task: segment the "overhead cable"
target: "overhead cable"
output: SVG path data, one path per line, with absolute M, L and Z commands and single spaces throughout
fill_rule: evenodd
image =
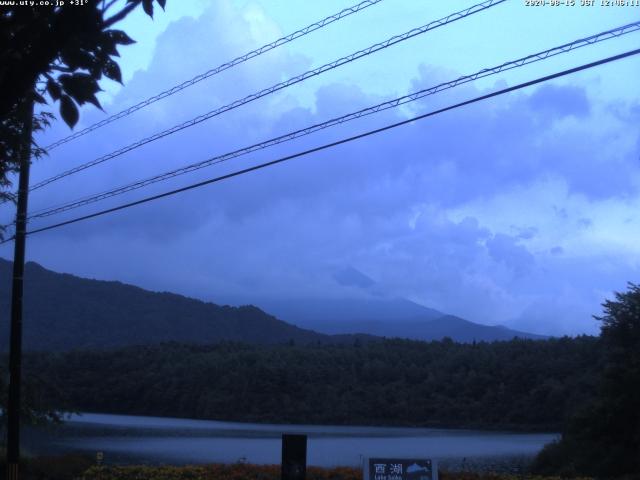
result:
M 507 0 L 488 0 L 452 14 L 438 20 L 431 22 L 424 26 L 412 29 L 402 34 L 394 36 L 386 40 L 299 75 L 204 114 L 121 148 L 115 151 L 41 181 L 30 187 L 31 191 L 41 188 L 51 183 L 107 161 L 159 139 L 193 126 L 246 104 L 328 71 L 417 36 L 440 27 L 485 10 L 502 3 Z
M 28 231 L 29 235 L 54 229 L 129 208 L 215 183 L 278 164 L 367 137 L 465 106 L 548 81 L 616 61 L 640 54 L 640 49 L 636 49 L 576 67 L 541 77 L 483 95 L 398 122 L 316 147 L 260 164 L 169 191 L 79 217 Z M 9 238 L 0 243 L 5 243 L 13 239 Z
M 304 136 L 311 134 L 315 132 L 405 104 L 476 80 L 547 59 L 576 49 L 640 30 L 640 22 L 635 22 L 580 39 L 492 67 L 483 69 L 474 73 L 390 100 L 344 115 L 319 123 L 242 148 L 141 180 L 103 192 L 71 201 L 55 207 L 49 207 L 32 213 L 27 219 L 44 218 L 87 205 L 141 188 L 251 153 Z
M 347 8 L 285 36 L 220 65 L 181 83 L 157 94 L 126 109 L 112 115 L 83 129 L 73 133 L 45 147 L 45 150 L 51 150 L 55 148 L 129 115 L 154 103 L 177 93 L 202 81 L 283 45 L 353 14 L 363 10 L 382 1 L 383 0 L 366 0 Z

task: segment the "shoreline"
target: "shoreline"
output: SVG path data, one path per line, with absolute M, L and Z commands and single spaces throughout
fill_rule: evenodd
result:
M 318 424 L 299 422 L 288 420 L 278 421 L 274 420 L 244 419 L 237 420 L 233 419 L 218 419 L 199 417 L 200 418 L 131 413 L 112 412 L 85 412 L 76 411 L 68 413 L 69 417 L 65 413 L 65 419 L 81 417 L 85 415 L 102 416 L 114 416 L 152 420 L 157 419 L 166 422 L 174 421 L 179 422 L 211 422 L 221 426 L 241 424 L 241 425 L 270 427 L 291 426 L 296 430 L 307 427 L 311 430 L 319 428 L 334 428 L 339 429 L 343 428 L 364 429 L 394 429 L 446 431 L 453 430 L 459 432 L 519 434 L 539 434 L 560 435 L 561 426 L 554 428 L 548 426 L 504 425 L 498 425 L 486 426 L 485 424 L 465 425 L 434 423 L 423 424 L 399 423 L 390 423 L 378 422 L 365 424 L 359 423 L 334 423 Z

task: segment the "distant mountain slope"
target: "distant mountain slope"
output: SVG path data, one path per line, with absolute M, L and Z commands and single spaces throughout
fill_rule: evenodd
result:
M 356 336 L 328 336 L 285 323 L 253 306 L 233 307 L 212 304 L 170 293 L 156 293 L 118 282 L 92 280 L 50 271 L 35 263 L 29 261 L 26 265 L 25 284 L 24 343 L 26 349 L 56 351 L 81 348 L 108 348 L 127 345 L 150 344 L 171 341 L 194 343 L 209 343 L 226 340 L 260 344 L 283 343 L 292 340 L 298 343 L 320 342 L 324 343 L 353 342 Z M 8 323 L 12 263 L 0 258 L 0 351 L 8 348 Z
M 268 311 L 287 322 L 302 325 L 320 324 L 326 322 L 334 323 L 345 322 L 351 323 L 392 322 L 420 319 L 421 321 L 439 318 L 445 315 L 443 312 L 423 306 L 403 298 L 386 299 L 366 298 L 368 299 L 344 298 L 342 299 L 288 299 L 284 300 L 268 299 L 252 299 L 251 302 Z
M 547 337 L 509 329 L 503 326 L 489 326 L 479 324 L 423 306 L 402 298 L 395 299 L 365 299 L 311 300 L 281 301 L 267 300 L 256 302 L 262 307 L 290 323 L 319 332 L 327 334 L 342 334 L 365 333 L 377 336 L 404 338 L 431 341 L 449 337 L 458 342 L 509 340 L 516 338 L 542 339 Z
M 516 337 L 530 339 L 542 339 L 547 337 L 514 330 L 501 326 L 490 326 L 478 324 L 452 315 L 446 315 L 437 319 L 424 323 L 413 322 L 402 327 L 404 332 L 410 335 L 406 338 L 410 338 L 429 340 L 440 339 L 446 336 L 460 342 L 510 340 Z
M 543 339 L 548 337 L 509 329 L 503 326 L 488 326 L 475 323 L 450 315 L 444 315 L 436 319 L 404 321 L 393 322 L 389 321 L 329 322 L 309 323 L 303 324 L 305 328 L 328 334 L 366 333 L 372 335 L 393 338 L 401 338 L 430 341 L 448 337 L 457 342 L 492 341 L 510 340 L 516 337 L 526 339 Z
M 340 300 L 318 300 L 264 301 L 259 305 L 276 314 L 281 320 L 254 306 L 231 307 L 213 304 L 171 293 L 159 293 L 114 281 L 98 281 L 50 271 L 35 263 L 26 263 L 24 337 L 25 350 L 56 350 L 110 348 L 131 345 L 154 344 L 171 341 L 206 344 L 227 340 L 258 344 L 274 344 L 292 341 L 300 344 L 317 343 L 352 343 L 357 338 L 366 341 L 378 336 L 427 340 L 439 340 L 447 336 L 458 342 L 507 340 L 517 337 L 534 339 L 543 337 L 496 326 L 481 325 L 422 306 L 404 299 Z M 12 263 L 0 258 L 0 352 L 8 348 L 10 286 Z

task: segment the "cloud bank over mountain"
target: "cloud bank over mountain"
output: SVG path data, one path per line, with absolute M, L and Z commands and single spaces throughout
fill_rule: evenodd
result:
M 154 289 L 175 291 L 223 303 L 228 299 L 277 298 L 338 298 L 356 295 L 400 297 L 483 324 L 505 323 L 514 328 L 544 334 L 595 332 L 597 326 L 590 316 L 600 312 L 599 303 L 639 275 L 640 198 L 640 103 L 621 99 L 613 101 L 600 95 L 598 85 L 616 72 L 611 66 L 600 70 L 493 99 L 281 165 L 122 212 L 30 237 L 28 256 L 50 268 L 86 276 L 127 281 Z M 386 97 L 366 91 L 357 78 L 344 80 L 356 65 L 260 100 L 145 147 L 34 194 L 30 206 L 37 209 L 102 190 L 235 149 L 467 73 L 428 63 L 426 57 L 403 86 L 398 84 Z M 158 37 L 148 69 L 137 71 L 108 107 L 111 113 L 279 36 L 279 28 L 257 4 L 240 8 L 229 2 L 215 2 L 200 16 L 177 19 Z M 229 71 L 55 151 L 34 166 L 33 182 L 319 65 L 320 61 L 283 48 Z M 144 190 L 145 194 L 160 192 L 328 142 L 517 82 L 508 75 L 492 84 L 464 87 L 195 173 Z M 81 121 L 85 126 L 103 117 L 102 112 L 85 110 Z M 102 204 L 106 207 L 143 196 L 140 190 Z M 62 125 L 54 126 L 42 143 L 66 134 Z M 546 73 L 543 66 L 528 70 L 531 77 Z M 426 38 L 396 49 L 417 49 Z M 361 61 L 370 67 L 378 60 L 374 57 Z M 10 250 L 5 246 L 0 254 L 8 258 Z

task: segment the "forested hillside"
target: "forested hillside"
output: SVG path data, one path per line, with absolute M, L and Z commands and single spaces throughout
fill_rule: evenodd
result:
M 593 394 L 598 356 L 598 339 L 591 337 L 539 340 L 516 340 L 505 342 L 462 344 L 446 341 L 430 343 L 394 340 L 366 344 L 309 346 L 253 346 L 229 343 L 206 346 L 175 344 L 110 351 L 31 355 L 26 358 L 26 372 L 55 387 L 46 393 L 53 403 L 82 411 L 170 416 L 242 421 L 335 424 L 407 425 L 557 430 L 569 414 Z
M 328 336 L 294 326 L 280 320 L 253 306 L 231 307 L 208 303 L 175 294 L 153 292 L 115 281 L 98 281 L 50 271 L 33 262 L 27 262 L 25 280 L 24 346 L 28 350 L 58 351 L 83 348 L 108 348 L 175 341 L 194 343 L 209 343 L 226 340 L 265 344 L 293 341 L 300 343 L 319 342 L 353 342 L 354 336 Z M 9 307 L 12 263 L 0 258 L 0 312 L 5 318 L 9 318 Z M 8 322 L 0 322 L 0 338 L 8 338 Z M 8 348 L 8 342 L 0 342 L 0 351 Z

